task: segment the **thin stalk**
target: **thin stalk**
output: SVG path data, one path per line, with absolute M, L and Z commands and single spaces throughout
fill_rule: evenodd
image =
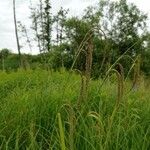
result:
M 60 113 L 58 113 L 58 122 L 59 128 L 60 138 L 61 150 L 66 150 L 65 142 L 65 138 L 64 133 L 62 122 Z

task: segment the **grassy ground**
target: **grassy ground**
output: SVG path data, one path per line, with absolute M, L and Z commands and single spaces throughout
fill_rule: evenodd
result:
M 76 104 L 80 94 L 81 81 L 80 76 L 74 73 L 69 73 L 64 71 L 58 72 L 51 72 L 39 70 L 34 71 L 19 71 L 15 73 L 6 74 L 1 72 L 0 75 L 0 149 L 13 150 L 26 150 L 24 149 L 33 150 L 48 150 L 46 149 L 55 150 L 134 150 L 146 150 L 150 149 L 150 87 L 145 86 L 143 82 L 137 91 L 129 91 L 131 86 L 130 81 L 125 84 L 124 95 L 121 101 L 119 108 L 116 109 L 115 104 L 117 97 L 117 81 L 114 79 L 107 80 L 101 88 L 102 80 L 91 81 L 87 100 L 83 102 L 80 107 Z

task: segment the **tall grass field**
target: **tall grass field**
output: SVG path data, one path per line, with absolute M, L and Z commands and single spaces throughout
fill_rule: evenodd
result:
M 76 72 L 69 72 L 62 70 L 60 72 L 48 71 L 38 69 L 34 70 L 30 70 L 26 71 L 20 70 L 19 71 L 10 73 L 0 72 L 0 150 L 150 150 L 150 86 L 148 85 L 149 81 L 141 79 L 140 86 L 136 89 L 131 89 L 132 85 L 131 81 L 124 82 L 124 87 L 122 90 L 123 94 L 119 100 L 119 104 L 115 105 L 118 100 L 118 82 L 116 77 L 114 76 L 109 77 L 104 83 L 102 79 L 92 80 L 90 81 L 87 95 L 87 98 L 81 100 L 81 88 L 82 82 L 80 75 Z

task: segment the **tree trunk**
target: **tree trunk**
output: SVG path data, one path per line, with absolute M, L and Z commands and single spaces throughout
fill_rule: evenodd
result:
M 27 39 L 28 47 L 29 45 L 30 52 L 32 55 L 32 47 L 30 39 L 28 35 L 26 27 L 25 27 L 24 31 L 25 29 L 25 35 Z
M 2 56 L 2 67 L 3 73 L 5 70 L 5 65 L 4 56 Z
M 18 33 L 17 24 L 16 15 L 16 11 L 15 0 L 13 0 L 13 9 L 14 19 L 15 31 L 17 46 L 19 58 L 19 65 L 21 68 L 22 64 L 21 54 L 19 41 Z

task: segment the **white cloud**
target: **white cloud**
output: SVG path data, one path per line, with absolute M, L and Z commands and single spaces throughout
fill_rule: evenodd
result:
M 150 4 L 150 1 L 148 0 L 127 0 L 130 2 L 135 3 L 138 7 L 139 8 L 143 11 L 148 12 L 146 13 L 150 13 L 150 6 L 149 8 Z
M 89 6 L 93 6 L 99 1 L 97 0 L 73 0 L 71 1 L 64 7 L 68 9 L 69 8 L 71 15 L 76 16 L 77 16 L 81 15 L 85 8 L 87 8 Z

